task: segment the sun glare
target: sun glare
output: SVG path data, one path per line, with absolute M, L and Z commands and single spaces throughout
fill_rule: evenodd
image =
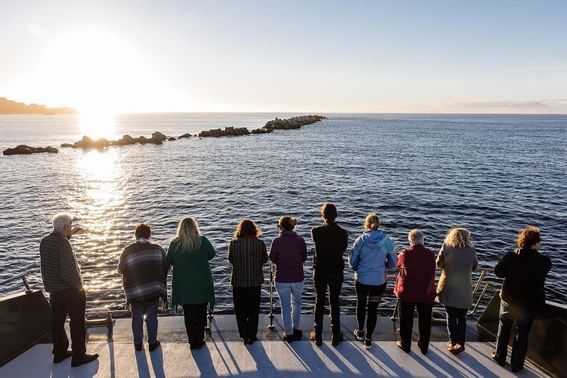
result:
M 38 68 L 34 76 L 34 86 L 48 103 L 70 106 L 87 115 L 81 119 L 81 131 L 89 135 L 103 135 L 110 130 L 107 123 L 98 123 L 87 121 L 102 117 L 108 119 L 110 114 L 132 111 L 143 111 L 143 107 L 162 95 L 164 86 L 150 68 L 148 63 L 133 44 L 120 36 L 99 30 L 74 30 L 50 39 L 46 47 L 44 59 L 38 62 Z

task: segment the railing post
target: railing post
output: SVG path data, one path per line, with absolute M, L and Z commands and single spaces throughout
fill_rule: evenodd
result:
M 214 308 L 212 304 L 210 302 L 207 307 L 208 308 L 207 323 L 205 330 L 207 333 L 211 333 L 212 321 L 214 317 L 213 311 L 214 313 Z
M 390 318 L 393 322 L 397 321 L 398 317 L 399 303 L 400 302 L 399 297 L 397 300 L 396 298 L 396 303 L 392 316 Z
M 274 316 L 273 311 L 273 277 L 273 266 L 272 262 L 270 262 L 269 267 L 270 271 L 269 278 L 270 283 L 269 292 L 269 303 L 270 307 L 269 314 L 269 322 L 268 329 L 274 332 L 275 328 L 275 327 L 273 323 Z
M 28 293 L 32 291 L 28 281 L 24 273 L 21 277 L 24 285 L 26 288 L 26 292 L 28 292 Z

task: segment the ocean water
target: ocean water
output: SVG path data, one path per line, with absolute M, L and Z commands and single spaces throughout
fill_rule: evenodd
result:
M 166 247 L 182 217 L 190 214 L 198 219 L 202 231 L 217 249 L 217 256 L 211 261 L 219 310 L 231 310 L 230 266 L 226 260 L 227 246 L 239 218 L 250 217 L 258 223 L 268 246 L 277 233 L 277 218 L 284 213 L 299 217 L 298 231 L 311 249 L 310 228 L 320 223 L 318 208 L 323 201 L 333 201 L 339 208 L 339 223 L 349 231 L 351 244 L 361 232 L 364 216 L 371 211 L 378 212 L 385 230 L 401 249 L 406 246 L 407 230 L 418 227 L 425 232 L 427 246 L 437 251 L 449 227 L 460 226 L 470 228 L 482 267 L 492 267 L 505 252 L 512 250 L 518 230 L 529 223 L 542 227 L 542 251 L 553 259 L 553 268 L 547 281 L 552 291 L 547 298 L 566 303 L 567 247 L 564 236 L 567 221 L 567 116 L 469 115 L 383 115 L 329 114 L 327 120 L 292 131 L 278 131 L 271 134 L 233 138 L 187 139 L 156 145 L 112 147 L 105 151 L 62 149 L 57 155 L 0 156 L 0 281 L 26 271 L 33 287 L 41 288 L 38 247 L 40 238 L 51 231 L 50 217 L 61 210 L 73 213 L 85 231 L 71 240 L 81 266 L 91 305 L 122 309 L 121 277 L 115 272 L 120 251 L 134 240 L 133 229 L 140 221 L 152 224 L 154 241 Z M 282 119 L 295 114 L 137 114 L 118 117 L 112 134 L 150 135 L 156 129 L 172 136 L 217 127 L 232 126 L 256 128 L 278 115 Z M 55 145 L 78 140 L 84 132 L 77 116 L 0 116 L 0 145 L 2 149 L 20 144 Z M 345 268 L 343 312 L 354 312 L 354 295 L 351 268 Z M 305 312 L 310 312 L 313 306 L 310 260 L 306 265 Z M 22 283 L 15 281 L 0 286 L 0 295 L 19 289 Z M 269 285 L 265 284 L 263 305 L 266 310 Z M 382 300 L 385 308 L 394 305 L 391 296 Z

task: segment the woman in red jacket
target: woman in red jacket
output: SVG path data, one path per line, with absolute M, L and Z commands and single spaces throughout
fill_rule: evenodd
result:
M 397 266 L 400 270 L 398 275 L 394 292 L 399 300 L 400 334 L 401 339 L 397 344 L 401 349 L 408 353 L 410 352 L 414 310 L 417 306 L 419 333 L 418 346 L 423 354 L 427 353 L 431 332 L 431 326 L 432 308 L 436 294 L 435 285 L 435 257 L 432 251 L 424 247 L 424 237 L 420 230 L 414 229 L 409 232 L 408 237 L 410 246 L 400 252 L 397 262 Z

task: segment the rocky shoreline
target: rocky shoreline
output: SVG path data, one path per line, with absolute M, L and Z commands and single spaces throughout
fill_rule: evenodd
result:
M 158 131 L 154 132 L 149 138 L 142 136 L 135 138 L 129 135 L 125 135 L 121 138 L 117 140 L 109 140 L 105 138 L 93 139 L 85 135 L 81 140 L 72 143 L 65 143 L 61 144 L 61 148 L 100 149 L 105 149 L 112 146 L 122 146 L 138 144 L 148 144 L 161 145 L 163 142 L 194 137 L 204 138 L 213 137 L 226 137 L 256 135 L 270 133 L 276 130 L 288 130 L 299 129 L 303 126 L 319 122 L 327 117 L 320 115 L 306 115 L 283 119 L 277 118 L 269 121 L 261 128 L 250 130 L 244 127 L 241 128 L 229 127 L 206 130 L 201 132 L 197 135 L 186 133 L 177 137 L 168 136 Z M 47 147 L 33 147 L 25 145 L 20 145 L 14 148 L 9 148 L 3 151 L 3 155 L 12 155 L 40 153 L 58 153 L 57 148 L 49 146 Z

